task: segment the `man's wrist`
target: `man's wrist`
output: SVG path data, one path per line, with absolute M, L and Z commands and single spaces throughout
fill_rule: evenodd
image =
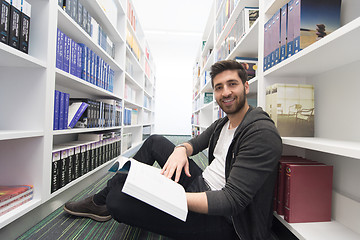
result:
M 186 151 L 187 149 L 187 148 L 185 144 L 178 144 L 180 145 L 176 145 L 175 148 L 179 148 L 184 147 Z

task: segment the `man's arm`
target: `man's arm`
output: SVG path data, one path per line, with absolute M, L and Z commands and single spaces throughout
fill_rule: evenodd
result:
M 169 178 L 171 178 L 175 172 L 175 182 L 179 181 L 182 170 L 183 168 L 185 173 L 185 174 L 190 177 L 189 164 L 188 160 L 188 156 L 191 156 L 193 150 L 192 146 L 188 143 L 183 143 L 182 146 L 175 147 L 174 150 L 168 159 L 161 171 L 162 172 L 160 173 Z
M 186 194 L 188 209 L 191 211 L 199 213 L 206 214 L 208 213 L 208 206 L 207 197 L 205 192 L 193 193 L 187 192 Z

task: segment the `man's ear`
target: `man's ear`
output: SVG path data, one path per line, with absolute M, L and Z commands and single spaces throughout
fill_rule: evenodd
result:
M 248 81 L 247 80 L 244 84 L 245 89 L 245 93 L 248 94 L 250 90 L 250 89 Z

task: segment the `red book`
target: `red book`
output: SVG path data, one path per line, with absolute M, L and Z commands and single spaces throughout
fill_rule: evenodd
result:
M 0 206 L 6 201 L 7 201 L 10 199 L 14 198 L 19 195 L 29 190 L 29 189 L 33 189 L 31 185 L 20 185 L 18 186 L 0 186 Z
M 279 161 L 279 169 L 277 182 L 275 191 L 275 195 L 273 195 L 277 198 L 273 200 L 276 201 L 276 206 L 274 206 L 274 210 L 280 215 L 284 214 L 283 210 L 284 208 L 284 196 L 285 176 L 285 164 L 288 163 L 296 163 L 305 162 L 303 163 L 315 162 L 308 159 L 303 158 L 295 156 L 282 156 L 280 160 Z
M 289 223 L 312 222 L 316 222 L 331 221 L 331 210 L 332 190 L 333 166 L 323 165 L 307 165 L 289 164 L 286 168 L 286 180 L 287 184 L 285 204 L 285 208 L 284 219 Z

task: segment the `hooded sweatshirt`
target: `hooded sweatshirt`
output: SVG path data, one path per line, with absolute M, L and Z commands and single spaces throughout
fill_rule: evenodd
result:
M 251 105 L 243 120 L 239 125 L 236 130 L 226 156 L 225 169 L 225 173 L 226 183 L 223 189 L 216 191 L 206 191 L 208 203 L 208 214 L 223 216 L 231 219 L 234 228 L 239 238 L 243 240 L 258 239 L 264 240 L 270 238 L 273 209 L 273 195 L 277 172 L 278 162 L 281 156 L 282 150 L 282 142 L 274 123 L 266 112 L 259 107 L 254 109 Z M 216 121 L 211 125 L 201 134 L 189 141 L 193 148 L 193 155 L 195 155 L 208 147 L 209 164 L 214 160 L 213 153 L 222 128 L 229 119 L 225 117 Z

